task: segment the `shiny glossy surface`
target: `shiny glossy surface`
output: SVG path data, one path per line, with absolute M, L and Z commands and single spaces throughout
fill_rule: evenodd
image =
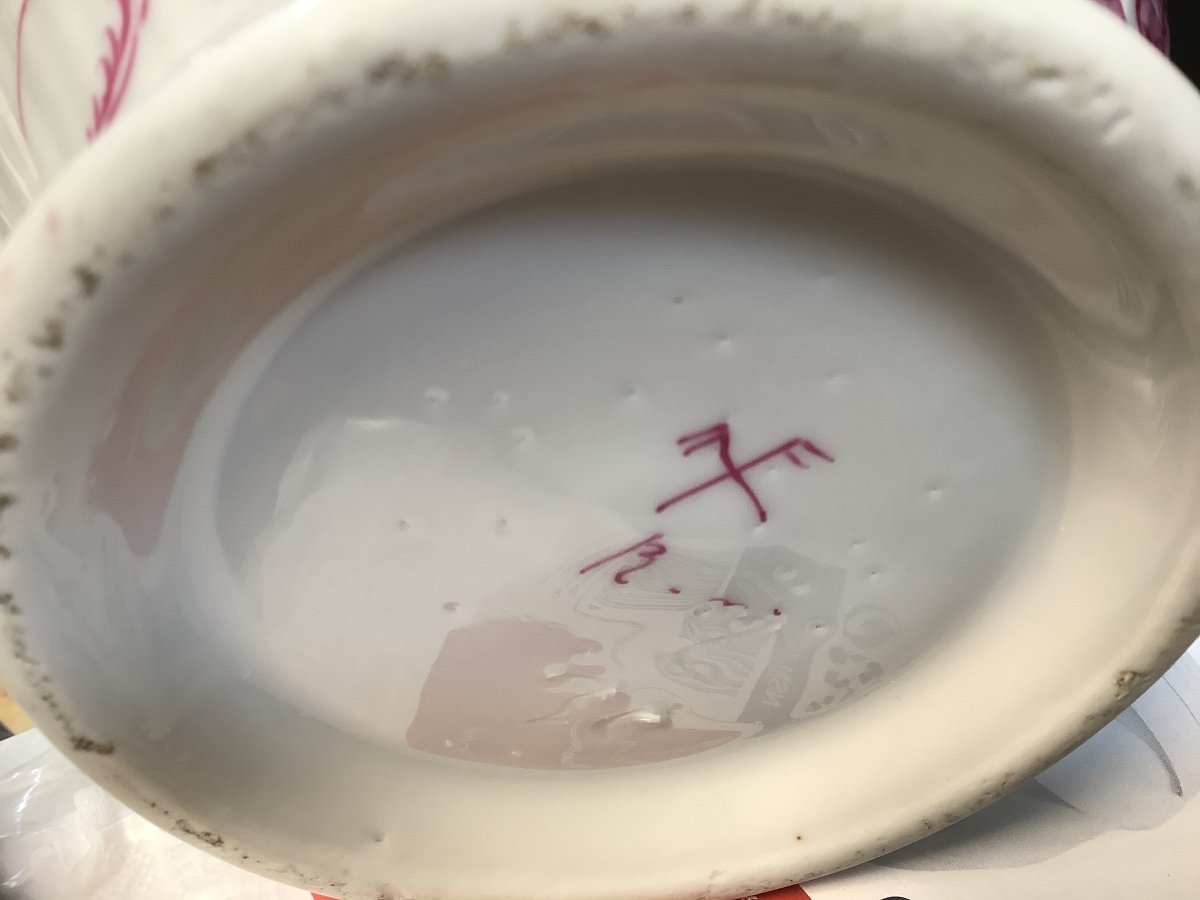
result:
M 1172 660 L 1200 628 L 1189 583 L 1196 570 L 1200 376 L 1194 339 L 1200 215 L 1192 137 L 1200 115 L 1192 88 L 1113 20 L 1085 6 L 1045 13 L 1054 28 L 1031 31 L 1026 7 L 929 0 L 937 35 L 870 2 L 851 8 L 799 1 L 782 11 L 644 6 L 623 20 L 598 7 L 548 21 L 538 4 L 480 8 L 470 30 L 447 11 L 384 12 L 382 0 L 357 0 L 240 36 L 107 134 L 35 209 L 0 258 L 5 295 L 2 564 L 8 643 L 3 675 L 57 743 L 141 812 L 239 864 L 354 896 L 736 898 L 880 854 L 992 800 L 1100 726 Z M 781 646 L 805 678 L 800 694 L 773 664 Z M 158 147 L 151 163 L 120 168 L 126 144 Z M 223 83 L 254 85 L 231 104 Z

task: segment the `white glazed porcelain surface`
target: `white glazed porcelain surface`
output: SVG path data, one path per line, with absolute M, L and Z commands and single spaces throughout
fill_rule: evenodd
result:
M 31 211 L 0 257 L 3 381 L 0 531 L 5 683 L 86 770 L 149 817 L 243 866 L 352 897 L 711 898 L 752 895 L 880 854 L 982 806 L 1093 732 L 1159 674 L 1200 630 L 1195 601 L 1200 432 L 1196 335 L 1200 177 L 1192 149 L 1200 112 L 1195 92 L 1148 46 L 1089 5 L 942 1 L 853 3 L 580 5 L 567 15 L 521 0 L 451 10 L 352 0 L 262 22 L 203 55 L 98 140 Z
M 301 16 L 312 0 L 0 0 L 0 59 L 4 63 L 0 70 L 0 148 L 6 165 L 0 177 L 0 222 L 11 228 L 36 194 L 78 153 L 101 135 L 124 110 L 131 108 L 165 84 L 211 47 L 278 9 Z
M 106 130 L 121 112 L 163 86 L 198 57 L 233 34 L 274 13 L 302 17 L 324 0 L 0 0 L 0 159 L 0 231 L 11 228 L 37 193 L 46 186 L 71 158 Z M 1095 0 L 1132 24 L 1161 49 L 1168 49 L 1163 0 Z M 1072 3 L 1089 0 L 1055 0 Z

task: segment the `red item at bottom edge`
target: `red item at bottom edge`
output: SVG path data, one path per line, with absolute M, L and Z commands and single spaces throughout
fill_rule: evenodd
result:
M 765 894 L 758 895 L 757 900 L 812 900 L 802 887 L 794 886 Z M 335 898 L 328 897 L 321 895 L 313 894 L 313 900 L 335 900 Z

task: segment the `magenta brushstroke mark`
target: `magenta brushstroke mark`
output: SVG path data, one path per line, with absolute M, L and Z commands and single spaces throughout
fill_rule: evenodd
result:
M 1139 30 L 1154 46 L 1164 53 L 1169 54 L 1170 46 L 1169 32 L 1165 0 L 1137 0 L 1136 7 L 1136 23 Z
M 1166 14 L 1166 0 L 1136 0 L 1132 14 L 1126 11 L 1123 0 L 1094 0 L 1098 4 L 1107 9 L 1129 24 L 1135 26 L 1142 35 L 1164 54 L 1169 54 L 1170 46 L 1168 20 Z
M 23 43 L 26 14 L 31 0 L 22 0 L 17 23 L 15 62 L 16 72 L 16 89 L 18 122 L 22 135 L 26 135 L 26 130 L 23 97 Z
M 1125 11 L 1123 5 L 1122 0 L 1096 0 L 1097 3 L 1119 16 L 1122 20 L 1126 19 Z
M 104 80 L 103 90 L 92 98 L 92 121 L 87 130 L 87 139 L 92 142 L 111 124 L 120 110 L 136 65 L 140 31 L 149 13 L 149 0 L 141 0 L 140 7 L 135 14 L 133 0 L 115 0 L 119 9 L 120 19 L 117 27 L 109 26 L 104 30 L 108 48 L 99 61 Z
M 620 569 L 614 576 L 613 582 L 622 585 L 628 584 L 628 576 L 651 566 L 662 556 L 667 554 L 668 550 L 663 542 L 664 534 L 656 533 L 650 537 L 598 560 L 579 570 L 580 575 L 586 574 L 600 567 L 635 553 L 641 561 L 639 564 Z
M 835 459 L 811 441 L 801 438 L 793 438 L 739 465 L 732 459 L 732 432 L 728 423 L 721 422 L 702 430 L 686 435 L 676 440 L 685 457 L 705 448 L 715 447 L 723 472 L 659 504 L 655 511 L 660 514 L 672 506 L 726 481 L 733 481 L 750 502 L 760 523 L 768 522 L 768 513 L 757 493 L 746 479 L 745 474 L 752 469 L 776 457 L 782 456 L 794 466 L 804 469 L 809 467 L 796 451 L 801 449 L 830 463 Z

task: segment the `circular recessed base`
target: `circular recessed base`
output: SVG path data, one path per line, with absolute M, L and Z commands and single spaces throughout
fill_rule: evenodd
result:
M 196 573 L 195 600 L 214 617 L 231 665 L 306 713 L 386 747 L 510 767 L 589 769 L 671 760 L 786 728 L 838 707 L 894 679 L 989 599 L 1020 551 L 1058 511 L 1068 439 L 1060 373 L 1033 315 L 1043 297 L 1019 268 L 932 214 L 860 185 L 723 170 L 614 176 L 517 199 L 345 267 L 252 344 L 222 383 L 195 431 L 179 481 L 179 556 Z

